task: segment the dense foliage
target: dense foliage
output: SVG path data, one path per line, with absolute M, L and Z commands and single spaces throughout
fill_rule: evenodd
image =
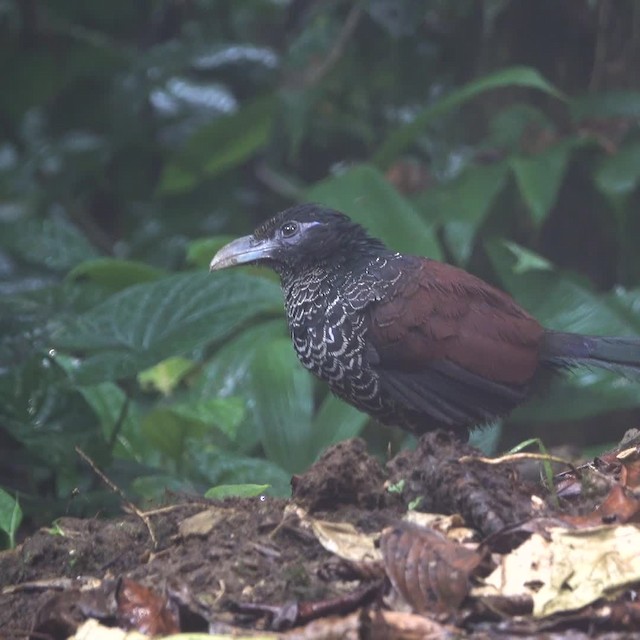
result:
M 257 222 L 295 201 L 313 200 L 345 210 L 397 249 L 449 260 L 505 288 L 547 326 L 586 333 L 640 335 L 640 187 L 640 91 L 638 69 L 640 7 L 630 0 L 617 3 L 561 0 L 527 3 L 498 0 L 370 0 L 361 2 L 297 0 L 158 0 L 104 2 L 81 0 L 0 0 L 0 486 L 0 528 L 10 532 L 19 516 L 13 498 L 40 521 L 68 511 L 97 512 L 104 497 L 99 481 L 80 461 L 74 447 L 80 447 L 121 486 L 139 496 L 232 483 L 270 484 L 276 493 L 286 493 L 290 475 L 304 469 L 326 445 L 364 431 L 382 451 L 394 434 L 367 427 L 367 418 L 332 397 L 299 367 L 287 338 L 279 287 L 272 274 L 250 269 L 209 275 L 205 268 L 216 249 L 231 236 L 249 232 Z M 605 412 L 640 408 L 638 384 L 588 371 L 554 386 L 550 393 L 515 414 L 506 430 L 515 441 L 543 431 L 542 424 L 597 419 L 599 441 L 614 440 Z

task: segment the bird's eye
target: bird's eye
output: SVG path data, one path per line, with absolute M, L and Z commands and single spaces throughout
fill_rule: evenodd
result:
M 286 238 L 291 237 L 297 233 L 298 227 L 297 223 L 293 222 L 287 222 L 282 225 L 281 230 L 282 236 Z

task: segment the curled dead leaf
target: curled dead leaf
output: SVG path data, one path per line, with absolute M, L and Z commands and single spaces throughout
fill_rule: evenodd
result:
M 482 556 L 477 552 L 451 540 L 434 530 L 403 523 L 382 532 L 380 545 L 387 574 L 394 588 L 410 605 L 417 613 L 432 612 L 444 613 L 456 610 L 468 594 L 470 577 L 482 561 Z

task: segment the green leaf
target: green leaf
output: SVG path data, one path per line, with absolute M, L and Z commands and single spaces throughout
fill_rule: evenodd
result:
M 15 539 L 15 535 L 22 521 L 22 511 L 20 507 L 19 502 L 1 488 L 0 489 L 0 529 L 6 533 L 9 539 L 9 544 L 10 548 L 14 548 L 16 543 Z
M 514 173 L 520 192 L 532 215 L 533 222 L 538 226 L 543 223 L 556 200 L 559 189 L 563 181 L 570 151 L 574 144 L 574 140 L 555 145 L 543 152 L 534 156 L 511 156 L 510 165 Z
M 487 251 L 498 274 L 512 295 L 547 328 L 591 335 L 640 335 L 640 316 L 637 312 L 640 302 L 640 294 L 636 292 L 624 295 L 599 295 L 593 292 L 588 284 L 569 274 L 547 269 L 533 269 L 517 272 L 515 268 L 517 264 L 512 252 L 496 241 L 487 243 Z M 535 396 L 511 415 L 513 420 L 531 422 L 569 420 L 577 420 L 610 410 L 637 407 L 640 403 L 636 382 L 603 371 L 580 368 L 565 376 L 559 376 L 542 396 Z
M 207 426 L 213 426 L 223 433 L 232 440 L 236 439 L 239 425 L 245 417 L 246 409 L 244 399 L 237 397 L 216 397 L 204 399 L 196 403 L 188 401 L 171 405 L 171 410 L 175 413 L 190 420 L 199 422 Z
M 535 424 L 542 422 L 577 421 L 608 412 L 629 410 L 640 406 L 638 395 L 638 383 L 601 370 L 576 369 L 554 379 L 552 384 L 540 396 L 534 396 L 526 403 L 515 410 L 510 417 L 513 421 Z
M 89 404 L 97 416 L 101 426 L 105 442 L 110 442 L 116 429 L 118 433 L 113 453 L 116 457 L 134 459 L 143 461 L 146 447 L 146 443 L 140 434 L 140 421 L 139 412 L 135 403 L 129 401 L 124 391 L 113 382 L 104 382 L 94 386 L 79 387 L 78 390 Z
M 68 279 L 73 280 L 85 278 L 101 285 L 111 291 L 115 292 L 133 285 L 158 279 L 166 274 L 165 271 L 144 263 L 134 261 L 111 258 L 98 258 L 93 260 L 82 262 L 71 270 L 67 276 Z
M 516 267 L 518 263 L 512 252 L 499 242 L 491 241 L 486 244 L 487 252 L 500 278 L 510 293 L 545 326 L 552 329 L 594 335 L 640 335 L 640 316 L 634 317 L 623 309 L 616 301 L 593 292 L 588 283 L 570 274 L 546 269 L 530 269 L 524 272 Z M 539 255 L 538 259 L 544 261 Z
M 179 414 L 170 407 L 158 407 L 149 412 L 144 418 L 141 425 L 142 433 L 150 444 L 156 449 L 177 463 L 181 463 L 184 453 L 186 439 L 190 437 L 201 438 L 207 431 L 207 426 L 200 421 L 191 419 Z
M 191 400 L 198 401 L 218 394 L 227 395 L 242 395 L 247 397 L 249 406 L 254 403 L 250 395 L 250 386 L 247 382 L 256 350 L 262 343 L 267 342 L 275 338 L 284 338 L 288 335 L 284 318 L 275 320 L 269 320 L 247 328 L 232 339 L 226 342 L 203 367 L 202 371 L 191 392 Z
M 313 391 L 311 375 L 302 369 L 293 349 L 289 338 L 273 340 L 261 345 L 255 352 L 251 381 L 255 406 L 256 428 L 268 459 L 291 473 L 298 473 L 314 461 L 318 451 L 314 446 L 314 437 L 312 424 L 313 402 Z
M 219 485 L 211 488 L 204 494 L 204 498 L 221 500 L 230 497 L 251 498 L 256 497 L 261 495 L 270 488 L 270 484 L 230 484 L 226 485 Z
M 640 180 L 640 142 L 637 141 L 624 146 L 613 155 L 604 158 L 595 174 L 595 180 L 598 187 L 604 194 L 611 196 L 628 194 L 637 186 Z
M 139 496 L 144 499 L 145 504 L 153 503 L 162 504 L 166 504 L 166 500 L 167 492 L 169 491 L 175 494 L 193 494 L 197 492 L 192 484 L 186 480 L 167 473 L 137 477 L 131 482 L 131 489 Z
M 517 275 L 533 270 L 553 270 L 553 265 L 547 259 L 534 252 L 519 245 L 513 242 L 504 240 L 503 245 L 516 257 L 516 262 L 512 267 L 513 273 Z
M 239 398 L 211 398 L 195 403 L 175 403 L 170 405 L 158 406 L 148 413 L 142 422 L 142 430 L 146 437 L 158 450 L 177 461 L 184 457 L 187 438 L 194 438 L 202 444 L 202 437 L 216 428 L 232 440 L 236 438 L 238 427 L 244 416 L 245 411 L 243 401 Z
M 412 122 L 397 129 L 389 134 L 374 156 L 374 164 L 384 168 L 388 167 L 392 161 L 412 145 L 418 136 L 436 119 L 450 112 L 472 98 L 488 90 L 511 86 L 527 87 L 539 90 L 558 98 L 563 99 L 563 95 L 534 69 L 529 67 L 511 67 L 494 73 L 474 81 L 452 92 L 448 95 L 422 110 Z
M 487 216 L 496 197 L 503 190 L 507 180 L 507 167 L 505 163 L 498 163 L 491 165 L 479 165 L 470 167 L 456 179 L 428 191 L 426 197 L 421 200 L 422 207 L 434 212 L 435 219 L 444 223 L 445 238 L 450 251 L 455 255 L 457 263 L 465 265 L 470 256 L 476 232 Z
M 278 285 L 265 279 L 234 272 L 214 274 L 195 272 L 175 275 L 151 283 L 136 285 L 113 295 L 100 304 L 54 332 L 53 342 L 59 349 L 85 353 L 84 358 L 79 360 L 71 376 L 80 384 L 90 384 L 130 376 L 171 356 L 182 354 L 208 343 L 228 336 L 250 319 L 263 314 L 280 314 L 282 307 L 281 293 Z
M 29 264 L 40 265 L 55 271 L 65 271 L 84 261 L 97 257 L 97 252 L 74 225 L 59 216 L 42 220 L 20 220 L 15 222 L 0 224 L 0 246 L 4 247 L 8 252 L 19 257 Z
M 421 217 L 408 200 L 404 198 L 392 187 L 378 170 L 369 165 L 359 165 L 338 176 L 332 177 L 314 185 L 307 193 L 307 199 L 343 211 L 368 229 L 372 235 L 379 237 L 390 247 L 401 252 L 423 255 L 436 259 L 441 259 L 442 255 L 435 233 L 435 229 Z
M 270 95 L 245 106 L 233 115 L 219 118 L 194 133 L 179 156 L 166 166 L 159 187 L 161 193 L 179 193 L 190 189 L 205 177 L 209 178 L 244 162 L 265 146 L 269 140 L 274 115 L 275 99 Z
M 575 121 L 580 121 L 587 119 L 630 118 L 640 118 L 640 91 L 612 91 L 591 93 L 571 100 L 569 104 L 571 114 Z
M 180 356 L 175 356 L 166 359 L 152 367 L 138 374 L 138 380 L 142 388 L 146 390 L 155 390 L 159 391 L 164 395 L 170 395 L 189 372 L 193 370 L 196 365 L 193 361 Z
M 189 461 L 190 470 L 197 473 L 202 477 L 202 481 L 210 486 L 222 484 L 267 484 L 271 487 L 268 492 L 270 495 L 289 496 L 291 492 L 290 485 L 291 475 L 279 466 L 272 462 L 263 458 L 252 457 L 227 450 L 222 450 L 207 443 L 202 443 L 193 439 L 186 442 L 186 457 Z
M 335 443 L 358 436 L 362 431 L 369 420 L 368 415 L 361 412 L 330 393 L 326 396 L 313 419 L 312 431 L 315 443 L 314 448 L 319 451 Z
M 187 252 L 187 262 L 197 267 L 208 268 L 212 258 L 220 248 L 235 238 L 231 235 L 219 235 L 214 237 L 199 239 L 191 242 L 188 247 Z

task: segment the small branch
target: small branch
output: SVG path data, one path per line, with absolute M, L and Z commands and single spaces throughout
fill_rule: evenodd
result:
M 353 34 L 362 16 L 363 12 L 358 2 L 351 9 L 348 14 L 343 27 L 335 42 L 325 58 L 319 63 L 313 66 L 308 70 L 304 79 L 304 84 L 308 87 L 317 84 L 335 65 L 343 55 L 347 45 Z
M 129 500 L 121 489 L 99 469 L 93 461 L 80 447 L 76 446 L 75 449 L 77 453 L 82 459 L 107 486 L 108 488 L 119 496 L 123 502 L 127 510 L 133 513 L 143 522 L 147 529 L 153 544 L 154 548 L 157 548 L 158 544 L 154 531 L 149 518 L 145 513 L 140 510 Z
M 546 462 L 556 462 L 568 466 L 571 470 L 575 471 L 575 466 L 569 461 L 560 457 L 547 454 L 529 452 L 522 452 L 520 453 L 514 453 L 494 458 L 490 458 L 479 456 L 466 455 L 460 458 L 459 462 L 463 463 L 477 461 L 492 465 L 496 465 L 517 462 L 524 460 L 536 460 Z

